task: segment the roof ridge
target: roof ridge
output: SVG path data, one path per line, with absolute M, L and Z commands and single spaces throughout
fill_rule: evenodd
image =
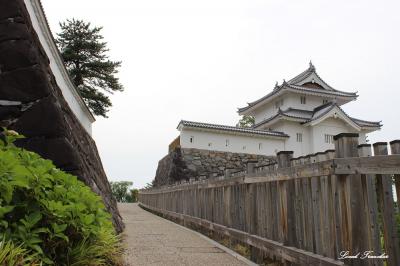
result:
M 371 121 L 360 119 L 353 117 L 348 116 L 351 118 L 358 121 L 368 123 L 377 124 L 379 124 L 383 121 Z
M 327 101 L 329 102 L 320 105 L 313 109 L 313 111 L 314 113 L 319 111 L 325 108 L 326 107 L 333 105 L 337 105 L 338 104 L 334 101 Z
M 301 109 L 290 107 L 289 108 L 284 111 L 284 112 L 291 111 L 295 111 L 308 112 L 312 112 L 314 111 L 303 109 Z
M 352 95 L 356 96 L 356 93 L 358 92 L 349 92 L 333 89 L 334 90 L 319 89 L 311 88 L 306 86 L 300 85 L 288 84 L 289 87 L 296 89 L 311 91 L 318 93 L 327 94 L 338 93 L 343 94 L 347 96 L 348 95 Z
M 178 126 L 178 128 L 180 124 L 191 124 L 209 126 L 214 127 L 234 129 L 240 131 L 247 131 L 251 132 L 252 130 L 253 132 L 268 133 L 279 134 L 286 135 L 285 133 L 281 131 L 265 130 L 255 129 L 251 127 L 252 128 L 248 128 L 232 126 L 217 124 L 200 122 L 185 120 L 181 120 Z
M 313 65 L 311 61 L 310 60 L 309 66 L 306 70 L 297 75 L 293 78 L 288 81 L 289 84 L 291 84 L 296 80 L 298 79 L 307 77 L 308 75 L 316 71 L 316 69 L 314 65 Z

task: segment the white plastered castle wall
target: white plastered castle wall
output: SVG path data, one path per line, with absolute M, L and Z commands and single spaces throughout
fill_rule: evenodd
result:
M 34 28 L 38 36 L 43 48 L 47 55 L 50 61 L 50 67 L 58 85 L 66 101 L 73 112 L 87 132 L 91 135 L 92 133 L 92 124 L 94 120 L 93 116 L 92 116 L 70 80 L 68 74 L 65 69 L 63 62 L 53 41 L 51 33 L 49 29 L 42 9 L 38 0 L 25 0 L 25 4 L 29 13 Z
M 182 148 L 193 148 L 200 149 L 217 151 L 263 155 L 269 155 L 274 156 L 276 153 L 285 149 L 284 140 L 280 139 L 267 138 L 263 137 L 258 137 L 254 135 L 248 136 L 231 134 L 229 133 L 212 132 L 189 129 L 182 129 L 180 135 L 180 144 Z M 192 137 L 192 142 L 189 141 Z
M 275 124 L 271 128 L 272 130 L 285 132 L 286 134 L 290 136 L 285 142 L 285 150 L 293 151 L 295 157 L 314 153 L 318 152 L 322 152 L 326 150 L 335 148 L 333 143 L 327 143 L 325 139 L 325 135 L 334 136 L 341 133 L 359 133 L 359 143 L 361 144 L 366 143 L 366 131 L 357 131 L 349 126 L 342 120 L 338 118 L 328 118 L 315 126 L 305 126 L 297 122 L 287 121 L 281 121 Z M 302 134 L 302 140 L 300 143 L 297 139 L 298 133 Z
M 310 137 L 310 128 L 304 127 L 300 123 L 296 122 L 286 121 L 281 121 L 273 125 L 272 130 L 284 132 L 291 137 L 285 140 L 285 150 L 292 151 L 294 152 L 294 156 L 300 156 L 306 154 L 312 153 L 312 149 L 311 149 L 310 145 L 312 141 Z M 298 133 L 302 134 L 302 141 L 297 141 L 297 135 Z
M 297 109 L 313 111 L 316 107 L 320 106 L 324 103 L 323 101 L 325 98 L 322 98 L 319 96 L 308 95 L 304 94 L 290 93 L 291 94 L 287 94 L 285 101 L 287 102 L 287 106 L 284 107 L 286 108 L 282 108 L 280 109 L 284 110 L 290 107 L 290 108 Z M 306 101 L 305 104 L 301 104 L 301 98 L 302 96 L 306 97 Z M 325 99 L 327 100 L 330 98 Z
M 341 119 L 331 117 L 312 127 L 313 135 L 313 142 L 312 144 L 314 153 L 317 152 L 335 148 L 333 143 L 326 143 L 325 138 L 326 134 L 333 136 L 342 133 L 355 133 L 359 134 L 359 143 L 362 144 L 366 143 L 366 131 L 358 131 L 351 127 Z
M 311 111 L 317 107 L 323 104 L 324 99 L 319 96 L 308 95 L 304 94 L 292 93 L 285 93 L 285 94 L 258 108 L 254 114 L 255 122 L 258 123 L 266 119 L 275 115 L 278 109 L 276 107 L 275 103 L 283 100 L 283 104 L 284 105 L 280 106 L 281 110 L 285 110 L 289 108 L 307 110 Z M 306 103 L 304 104 L 301 103 L 301 96 L 306 96 Z M 328 100 L 329 98 L 325 98 Z

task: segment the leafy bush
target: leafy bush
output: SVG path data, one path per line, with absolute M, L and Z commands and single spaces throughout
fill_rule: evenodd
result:
M 133 202 L 132 195 L 129 190 L 129 186 L 130 188 L 133 184 L 132 182 L 126 181 L 119 181 L 117 182 L 110 182 L 110 184 L 113 196 L 114 196 L 118 203 L 119 202 Z
M 139 190 L 137 189 L 133 189 L 129 192 L 131 192 L 132 198 L 132 202 L 138 202 Z
M 56 168 L 51 161 L 43 159 L 37 154 L 18 148 L 12 144 L 14 140 L 21 137 L 12 132 L 0 137 L 0 238 L 15 243 L 28 251 L 30 255 L 36 256 L 43 264 L 68 265 L 118 265 L 121 251 L 121 246 L 112 224 L 110 215 L 106 210 L 100 197 L 93 192 L 82 182 L 75 177 Z M 82 247 L 91 251 L 79 252 Z M 85 263 L 80 262 L 84 256 Z

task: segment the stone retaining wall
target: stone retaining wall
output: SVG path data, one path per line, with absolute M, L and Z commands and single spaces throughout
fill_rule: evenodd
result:
M 213 151 L 207 150 L 195 149 L 177 148 L 159 161 L 155 179 L 155 185 L 157 186 L 176 182 L 182 180 L 188 180 L 191 178 L 197 178 L 201 176 L 208 178 L 214 176 L 219 176 L 224 175 L 226 169 L 241 170 L 241 171 L 246 169 L 248 161 L 256 161 L 258 165 L 268 164 L 276 161 L 275 156 L 266 156 L 241 153 L 237 153 Z
M 113 222 L 117 231 L 121 232 L 124 226 L 118 211 L 116 202 L 113 196 L 97 150 L 96 144 L 78 120 L 65 100 L 49 66 L 49 60 L 43 49 L 35 31 L 32 26 L 29 14 L 23 0 L 0 0 L 0 125 L 16 131 L 26 136 L 26 138 L 18 141 L 17 145 L 31 151 L 35 151 L 43 157 L 52 160 L 56 166 L 77 176 L 101 196 L 108 210 L 113 215 Z

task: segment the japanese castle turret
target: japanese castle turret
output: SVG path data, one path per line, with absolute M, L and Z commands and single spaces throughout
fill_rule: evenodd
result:
M 177 127 L 181 134 L 174 143 L 183 148 L 192 148 L 218 151 L 267 155 L 275 155 L 277 151 L 287 150 L 294 151 L 295 157 L 323 151 L 334 148 L 333 136 L 342 133 L 359 133 L 359 143 L 366 143 L 366 137 L 368 133 L 378 130 L 382 127 L 381 123 L 363 120 L 352 117 L 343 111 L 341 106 L 357 99 L 357 93 L 337 90 L 328 85 L 317 73 L 314 65 L 310 62 L 309 68 L 289 81 L 284 81 L 281 85 L 277 84 L 270 93 L 238 110 L 238 114 L 251 116 L 255 117 L 255 125 L 251 128 L 245 128 L 187 121 L 182 120 Z

